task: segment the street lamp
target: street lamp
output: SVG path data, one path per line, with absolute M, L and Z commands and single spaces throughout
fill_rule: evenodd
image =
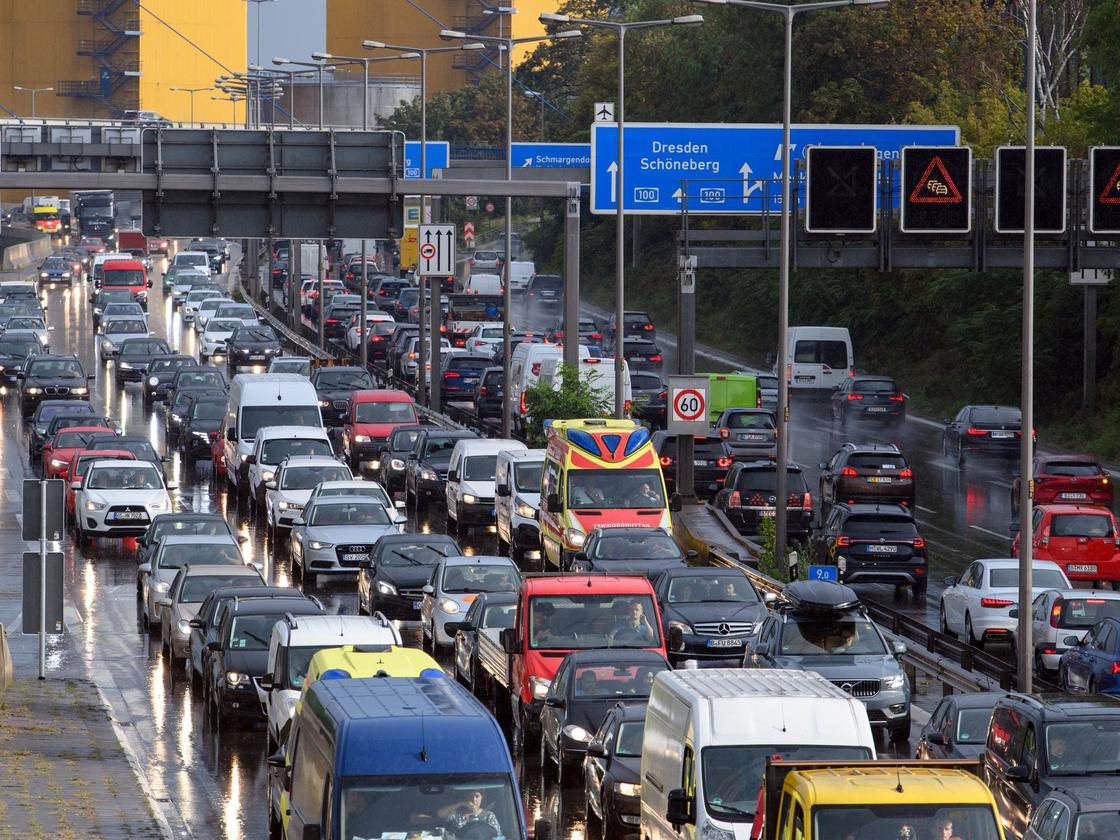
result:
M 354 64 L 361 64 L 363 68 L 363 113 L 362 124 L 364 130 L 370 130 L 368 89 L 369 83 L 369 64 L 384 61 L 390 61 L 418 57 L 414 54 L 368 57 L 341 56 L 323 52 L 315 52 L 310 56 L 317 61 L 334 62 L 330 66 L 339 67 Z
M 241 96 L 234 94 L 226 96 L 211 96 L 210 98 L 215 101 L 228 101 L 232 103 L 233 110 L 232 119 L 233 124 L 236 125 L 237 121 L 237 116 L 236 112 L 237 104 L 242 98 Z
M 461 31 L 444 29 L 439 34 L 444 40 L 472 38 L 477 41 L 496 43 L 506 52 L 506 95 L 507 100 L 506 153 L 506 181 L 512 181 L 513 110 L 513 48 L 518 45 L 552 40 L 561 40 L 581 37 L 582 33 L 579 29 L 561 31 L 550 35 L 520 37 L 471 36 Z M 504 226 L 505 246 L 503 297 L 504 316 L 503 335 L 503 382 L 511 383 L 512 326 L 512 196 L 507 195 L 505 201 L 505 222 Z M 507 383 L 503 392 L 501 437 L 509 438 L 511 433 L 512 413 L 511 389 Z M 566 335 L 566 342 L 571 343 L 572 335 Z
M 256 4 L 257 9 L 256 42 L 256 54 L 255 59 L 258 64 L 260 61 L 261 9 L 261 4 L 265 2 L 273 2 L 273 0 L 248 0 L 246 1 Z
M 544 95 L 537 91 L 527 89 L 523 92 L 526 96 L 537 101 L 540 106 L 540 120 L 539 139 L 543 144 L 545 137 L 545 113 L 546 99 Z
M 541 23 L 575 24 L 610 30 L 618 35 L 618 97 L 616 117 L 617 129 L 616 213 L 617 221 L 616 244 L 615 359 L 615 416 L 622 419 L 625 415 L 624 333 L 625 257 L 623 171 L 624 150 L 623 145 L 625 82 L 624 68 L 625 36 L 631 30 L 647 29 L 677 25 L 698 25 L 703 23 L 702 15 L 689 15 L 666 19 L 624 22 L 575 18 L 569 15 L 545 13 L 538 16 Z
M 38 88 L 13 85 L 13 89 L 22 92 L 30 92 L 32 100 L 31 111 L 31 118 L 36 119 L 36 94 L 39 92 L 49 92 L 55 89 L 52 87 L 38 87 Z
M 189 94 L 190 98 L 190 121 L 193 126 L 195 121 L 194 102 L 195 93 L 206 91 L 213 90 L 212 86 L 207 87 L 187 88 L 175 86 L 171 86 L 169 90 L 177 92 L 184 92 Z
M 331 70 L 323 62 L 304 62 L 292 60 L 282 57 L 273 57 L 272 63 L 278 65 L 293 65 L 313 68 L 318 72 L 319 104 L 318 129 L 324 129 L 324 84 L 323 73 Z
M 294 129 L 295 83 L 295 78 L 298 76 L 314 75 L 318 70 L 297 71 L 291 70 L 272 70 L 271 72 L 279 73 L 288 76 L 288 88 L 291 94 L 288 110 L 289 122 L 288 129 Z M 330 69 L 328 66 L 327 70 L 329 73 Z
M 785 24 L 783 110 L 783 136 L 781 148 L 781 230 L 779 260 L 778 393 L 777 417 L 778 429 L 776 468 L 775 559 L 781 564 L 786 556 L 788 525 L 787 467 L 789 460 L 789 389 L 788 366 L 790 247 L 791 242 L 790 169 L 792 63 L 792 36 L 794 17 L 803 12 L 852 6 L 883 9 L 891 0 L 828 0 L 792 5 L 754 0 L 692 0 L 711 5 L 729 5 L 783 14 Z

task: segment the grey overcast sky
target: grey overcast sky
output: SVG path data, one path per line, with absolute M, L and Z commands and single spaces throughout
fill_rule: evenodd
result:
M 261 3 L 251 0 L 248 4 L 248 50 L 249 62 L 271 67 L 271 59 L 277 55 L 296 60 L 308 60 L 312 52 L 326 50 L 326 33 L 325 8 L 327 0 L 267 0 Z M 258 55 L 258 33 L 257 29 L 258 13 L 260 21 L 259 60 Z

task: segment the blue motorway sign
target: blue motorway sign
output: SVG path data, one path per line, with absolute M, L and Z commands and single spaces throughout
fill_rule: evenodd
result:
M 590 166 L 591 158 L 590 143 L 547 143 L 515 142 L 513 146 L 512 160 L 514 168 L 586 168 Z
M 808 580 L 831 581 L 838 582 L 838 568 L 834 565 L 810 565 L 808 568 Z
M 686 197 L 690 214 L 759 214 L 766 210 L 779 213 L 781 201 L 781 126 L 765 124 L 704 124 L 626 123 L 624 131 L 624 210 L 632 214 L 678 214 Z M 793 125 L 791 133 L 791 158 L 802 161 L 806 145 L 848 146 L 873 146 L 881 160 L 898 160 L 903 146 L 958 145 L 958 126 L 860 125 Z M 600 214 L 615 213 L 618 130 L 615 123 L 594 123 L 591 129 L 591 212 Z
M 426 141 L 425 160 L 428 178 L 432 177 L 433 169 L 447 169 L 450 164 L 450 144 L 446 141 L 430 141 Z M 405 141 L 405 179 L 420 179 L 421 142 L 417 141 Z

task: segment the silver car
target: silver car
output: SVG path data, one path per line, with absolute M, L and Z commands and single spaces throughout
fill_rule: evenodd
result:
M 109 319 L 103 319 L 100 334 L 97 339 L 99 361 L 104 362 L 117 356 L 122 342 L 129 338 L 146 337 L 150 334 L 146 318 L 133 316 L 116 317 Z
M 156 599 L 156 604 L 162 610 L 160 621 L 162 646 L 172 666 L 180 665 L 190 654 L 190 621 L 196 618 L 203 599 L 214 589 L 230 586 L 265 586 L 264 581 L 259 571 L 249 566 L 202 564 L 188 564 L 178 571 L 167 594 Z
M 54 330 L 54 326 L 48 326 L 40 315 L 16 315 L 8 319 L 3 330 L 4 334 L 16 334 L 33 333 L 42 346 L 45 352 L 49 352 L 50 342 L 49 333 Z
M 398 534 L 397 529 L 384 505 L 374 499 L 341 496 L 320 498 L 308 503 L 294 522 L 288 539 L 293 572 L 298 571 L 305 585 L 314 585 L 318 574 L 345 574 L 356 575 L 360 564 L 369 561 L 370 551 L 379 538 L 388 534 Z
M 176 273 L 172 290 L 172 300 L 175 305 L 180 304 L 195 285 L 213 285 L 209 274 L 198 271 L 187 271 L 181 270 Z
M 138 588 L 142 597 L 142 623 L 153 633 L 162 620 L 162 610 L 157 602 L 166 596 L 177 573 L 184 565 L 205 563 L 211 565 L 244 566 L 245 562 L 241 554 L 239 543 L 232 535 L 207 536 L 200 535 L 168 536 L 161 540 L 158 549 L 150 562 L 138 565 Z
M 444 624 L 448 622 L 460 621 L 479 594 L 495 592 L 517 593 L 521 581 L 519 569 L 510 558 L 498 556 L 461 556 L 445 558 L 438 563 L 431 582 L 423 587 L 424 598 L 421 607 L 421 622 L 422 646 L 451 646 L 455 638 L 447 634 Z

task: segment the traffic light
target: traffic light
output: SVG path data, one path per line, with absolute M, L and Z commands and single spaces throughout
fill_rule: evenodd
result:
M 971 149 L 967 147 L 903 147 L 902 152 L 901 215 L 900 226 L 903 233 L 968 233 L 971 228 Z
M 837 147 L 809 146 L 806 150 L 806 231 L 810 233 L 875 233 L 877 218 L 877 150 L 873 147 Z
M 1090 151 L 1091 185 L 1089 215 L 1089 229 L 1092 234 L 1120 234 L 1120 147 L 1094 147 Z
M 1037 147 L 1035 151 L 1035 232 L 1043 234 L 1059 234 L 1064 232 L 1066 225 L 1066 149 L 1062 147 Z M 997 148 L 995 230 L 1002 234 L 1022 234 L 1025 227 L 1025 170 L 1026 154 L 1023 146 Z

